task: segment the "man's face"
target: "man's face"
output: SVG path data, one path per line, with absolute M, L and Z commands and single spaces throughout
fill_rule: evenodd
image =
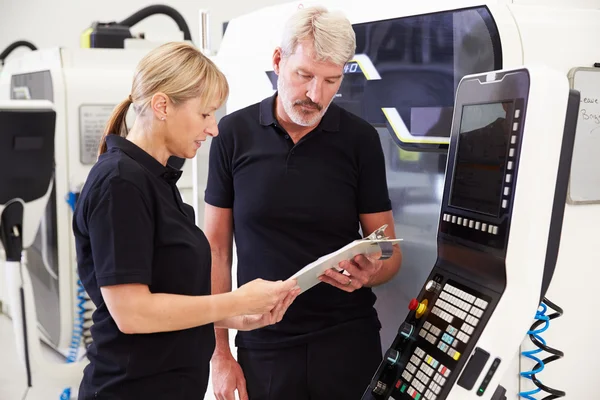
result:
M 275 67 L 275 71 L 278 75 L 278 95 L 283 106 L 284 111 L 292 122 L 301 126 L 307 127 L 317 125 L 332 101 L 340 86 L 343 74 L 343 65 L 338 65 L 331 62 L 319 62 L 314 59 L 312 43 L 305 41 L 299 43 L 294 54 L 282 59 L 280 49 L 276 49 L 273 59 Z

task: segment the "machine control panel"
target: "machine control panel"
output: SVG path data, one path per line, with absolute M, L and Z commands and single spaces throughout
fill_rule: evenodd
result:
M 448 281 L 433 304 L 430 312 L 418 331 L 419 338 L 415 342 L 407 364 L 401 374 L 399 392 L 404 393 L 415 399 L 421 399 L 436 400 L 440 394 L 457 363 L 465 353 L 471 338 L 474 334 L 479 323 L 489 305 L 489 301 L 479 294 L 459 288 L 458 284 Z M 443 286 L 434 281 L 429 281 L 426 287 Z M 394 397 L 400 399 L 403 397 Z
M 396 349 L 392 355 L 388 349 L 386 357 L 388 367 L 397 367 L 394 388 L 385 388 L 395 400 L 411 399 L 436 400 L 442 393 L 448 382 L 458 379 L 452 371 L 459 371 L 458 364 L 464 362 L 463 355 L 470 352 L 470 343 L 479 333 L 478 327 L 481 320 L 491 308 L 490 304 L 491 298 L 451 279 L 447 279 L 444 283 L 441 274 L 437 274 L 435 278 L 427 282 L 422 292 L 423 298 L 419 301 L 414 299 L 409 306 L 411 313 L 399 329 L 400 336 L 405 338 L 405 343 L 399 343 L 390 350 Z M 420 318 L 418 311 L 424 304 L 427 309 Z M 375 393 L 387 391 L 380 384 Z M 406 335 L 413 331 L 411 336 Z

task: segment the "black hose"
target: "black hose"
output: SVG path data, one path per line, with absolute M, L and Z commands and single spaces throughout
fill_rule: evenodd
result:
M 529 334 L 530 338 L 534 345 L 546 352 L 552 355 L 542 360 L 542 364 L 546 365 L 552 362 L 560 359 L 564 357 L 564 352 L 543 344 L 534 334 Z M 536 374 L 532 374 L 531 378 L 533 382 L 540 390 L 549 394 L 541 400 L 552 400 L 567 396 L 565 392 L 548 386 L 543 384 L 537 379 Z M 563 309 L 544 297 L 543 302 L 550 308 L 554 309 L 557 312 L 548 315 L 548 321 L 562 316 L 564 312 Z M 543 320 L 538 320 L 531 326 L 530 331 L 534 331 L 542 324 L 546 322 Z M 531 370 L 537 370 L 542 366 L 538 362 Z
M 175 22 L 184 35 L 184 40 L 192 41 L 191 33 L 185 20 L 179 12 L 170 6 L 162 5 L 151 5 L 140 10 L 130 16 L 119 23 L 119 25 L 130 27 L 151 16 L 157 14 L 163 14 L 171 17 Z
M 27 47 L 34 51 L 38 49 L 35 45 L 28 41 L 22 40 L 15 42 L 11 44 L 4 50 L 0 54 L 0 65 L 3 64 L 5 58 L 7 58 L 13 51 L 19 47 Z

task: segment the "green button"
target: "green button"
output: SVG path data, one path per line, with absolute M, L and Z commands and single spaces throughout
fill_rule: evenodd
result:
M 419 394 L 418 392 L 415 398 L 415 400 L 419 400 L 421 396 L 420 392 Z
M 406 391 L 407 385 L 405 384 L 403 384 L 401 388 L 401 392 L 404 393 Z

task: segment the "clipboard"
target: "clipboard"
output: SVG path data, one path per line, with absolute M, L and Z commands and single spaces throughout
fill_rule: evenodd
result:
M 334 269 L 340 272 L 347 274 L 347 272 L 340 269 L 338 266 L 340 262 L 351 259 L 360 254 L 369 255 L 381 253 L 379 259 L 384 260 L 390 258 L 393 253 L 393 246 L 404 239 L 390 239 L 383 234 L 388 225 L 386 224 L 379 228 L 367 237 L 352 242 L 336 251 L 321 257 L 315 261 L 307 265 L 292 276 L 290 279 L 296 279 L 297 284 L 300 288 L 302 293 L 320 283 L 319 277 L 324 274 L 327 269 Z

